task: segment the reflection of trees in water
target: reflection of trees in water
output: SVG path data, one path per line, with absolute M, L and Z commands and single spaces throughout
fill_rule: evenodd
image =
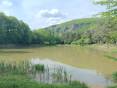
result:
M 35 79 L 40 82 L 47 83 L 67 83 L 71 82 L 71 75 L 68 73 L 67 72 L 62 66 L 58 66 L 54 65 L 51 69 L 49 66 L 46 66 L 44 71 L 42 72 L 36 73 L 34 76 Z

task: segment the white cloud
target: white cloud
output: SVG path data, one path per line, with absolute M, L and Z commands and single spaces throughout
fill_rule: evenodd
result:
M 67 20 L 67 14 L 63 12 L 61 12 L 61 11 L 57 9 L 53 9 L 49 10 L 45 9 L 46 10 L 40 10 L 33 19 L 35 18 L 35 22 L 36 20 L 41 21 L 41 26 L 42 24 L 44 28 L 45 24 L 47 26 L 58 24 Z M 38 21 L 38 23 L 39 23 L 39 22 Z
M 66 17 L 65 13 L 60 12 L 58 9 L 53 9 L 49 10 L 41 10 L 37 13 L 37 17 L 50 18 L 66 18 Z
M 12 9 L 13 4 L 11 0 L 0 0 L 0 12 L 3 12 L 7 15 L 11 15 Z
M 1 5 L 6 7 L 10 7 L 14 4 L 9 0 L 2 0 Z

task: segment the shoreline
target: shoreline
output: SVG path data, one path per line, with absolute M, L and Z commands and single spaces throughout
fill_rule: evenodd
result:
M 55 46 L 74 46 L 86 47 L 99 48 L 106 49 L 109 48 L 107 49 L 112 48 L 117 48 L 117 45 L 113 44 L 94 44 L 84 45 L 82 46 L 82 45 L 68 44 L 59 44 L 51 45 L 37 44 L 23 45 L 9 44 L 5 44 L 1 45 L 0 43 L 0 49 L 5 49 L 6 47 L 6 49 L 10 48 L 8 49 L 13 48 L 37 48 L 42 47 Z

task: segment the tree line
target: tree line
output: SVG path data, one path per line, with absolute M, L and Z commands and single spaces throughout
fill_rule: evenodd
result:
M 28 25 L 22 21 L 12 16 L 7 16 L 3 13 L 0 13 L 0 44 L 11 44 L 22 45 L 37 44 L 55 44 L 60 42 L 59 38 L 56 36 L 52 35 L 52 32 L 51 31 L 41 30 L 42 29 L 38 30 L 32 31 Z
M 21 45 L 39 44 L 41 45 L 42 44 L 50 45 L 57 44 L 81 44 L 79 45 L 88 44 L 94 44 L 98 43 L 105 44 L 103 43 L 117 44 L 117 7 L 117 1 L 115 0 L 101 0 L 97 2 L 95 3 L 97 4 L 104 5 L 106 6 L 106 10 L 107 11 L 97 14 L 101 16 L 95 19 L 99 20 L 93 25 L 85 30 L 80 32 L 81 31 L 77 30 L 73 31 L 73 30 L 65 32 L 61 31 L 62 32 L 55 32 L 55 30 L 51 30 L 44 28 L 45 29 L 31 30 L 30 28 L 27 24 L 20 20 L 12 16 L 7 16 L 3 13 L 0 13 L 0 45 L 10 44 Z
M 28 25 L 22 21 L 20 21 L 14 17 L 12 16 L 6 16 L 5 14 L 1 13 L 0 14 L 0 44 L 27 44 L 31 43 L 31 31 Z

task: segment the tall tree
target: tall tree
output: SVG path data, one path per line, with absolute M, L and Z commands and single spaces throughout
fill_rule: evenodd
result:
M 12 16 L 7 16 L 3 13 L 0 13 L 0 44 L 27 44 L 31 43 L 31 34 L 32 34 L 30 29 L 28 25 L 22 21 L 21 21 L 16 18 Z

